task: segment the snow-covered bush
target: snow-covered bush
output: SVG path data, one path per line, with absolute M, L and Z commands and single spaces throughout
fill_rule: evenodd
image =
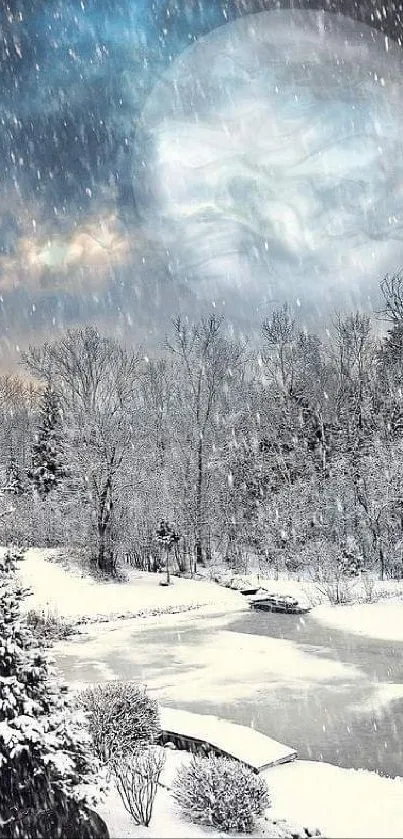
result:
M 359 580 L 357 568 L 358 561 L 354 557 L 354 553 L 324 539 L 318 539 L 311 542 L 300 554 L 304 565 L 308 568 L 314 587 L 322 599 L 326 600 L 333 605 L 353 603 L 357 598 Z
M 75 628 L 73 623 L 67 621 L 54 612 L 50 611 L 32 609 L 27 612 L 27 624 L 36 636 L 46 644 L 59 639 L 63 639 L 68 637 L 75 633 Z
M 97 753 L 101 760 L 107 761 L 116 753 L 132 752 L 140 745 L 149 744 L 160 733 L 160 724 L 157 700 L 150 698 L 146 691 L 145 687 L 134 682 L 114 681 L 89 688 L 80 695 L 81 703 L 87 714 L 89 729 Z
M 21 613 L 21 605 L 28 593 L 13 579 L 17 562 L 22 558 L 20 553 L 10 551 L 0 560 L 0 834 L 3 839 L 56 839 L 75 835 L 89 839 L 107 839 L 108 831 L 101 819 L 90 809 L 97 783 L 98 766 L 91 751 L 91 740 L 86 733 L 82 717 L 69 701 L 66 689 L 56 681 L 46 658 Z
M 227 758 L 210 756 L 206 757 L 193 756 L 190 763 L 179 768 L 174 782 L 173 793 L 175 800 L 192 821 L 212 825 L 227 832 L 236 831 L 250 833 L 254 828 L 256 816 L 262 815 L 265 809 L 271 805 L 267 785 L 264 779 L 239 762 Z
M 111 765 L 117 788 L 126 809 L 130 814 L 137 825 L 149 826 L 151 819 L 154 802 L 158 789 L 159 779 L 165 763 L 165 752 L 160 746 L 149 746 L 131 753 L 127 751 L 123 754 L 115 754 L 111 761 Z
M 361 580 L 360 580 L 363 590 L 364 598 L 364 602 L 368 603 L 372 603 L 376 601 L 377 597 L 376 586 L 376 580 L 371 572 L 363 572 L 361 575 Z

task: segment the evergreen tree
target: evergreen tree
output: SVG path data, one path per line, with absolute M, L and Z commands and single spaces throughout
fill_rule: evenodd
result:
M 59 483 L 65 474 L 61 448 L 61 418 L 59 401 L 49 382 L 43 394 L 40 411 L 41 415 L 41 421 L 33 448 L 32 461 L 32 467 L 28 475 L 40 497 L 44 499 Z
M 16 496 L 21 496 L 24 492 L 24 487 L 19 468 L 17 463 L 13 454 L 11 452 L 10 458 L 6 467 L 6 477 L 5 484 L 3 488 L 3 492 Z
M 79 836 L 85 839 L 106 839 L 108 832 L 104 823 L 89 807 L 97 764 L 90 749 L 89 736 L 84 731 L 79 715 L 69 703 L 65 689 L 56 682 L 47 661 L 21 613 L 21 603 L 28 593 L 13 579 L 17 560 L 22 558 L 21 554 L 9 552 L 0 562 L 0 836 L 4 839 L 72 839 Z

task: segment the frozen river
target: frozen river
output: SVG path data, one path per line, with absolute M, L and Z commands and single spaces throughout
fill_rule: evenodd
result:
M 56 661 L 67 681 L 75 683 L 101 681 L 111 678 L 143 680 L 162 703 L 202 713 L 211 713 L 254 727 L 297 749 L 300 758 L 325 761 L 344 767 L 364 768 L 392 776 L 403 775 L 403 644 L 372 639 L 324 627 L 311 615 L 303 617 L 257 613 L 241 610 L 235 614 L 204 618 L 196 613 L 190 618 L 170 618 L 159 625 L 140 620 L 124 622 L 117 626 L 60 644 L 56 649 Z

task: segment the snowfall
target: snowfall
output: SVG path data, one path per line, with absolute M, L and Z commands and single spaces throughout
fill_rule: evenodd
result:
M 99 623 L 99 640 L 104 650 L 110 639 L 112 651 L 119 635 L 119 629 L 128 621 L 151 625 L 194 620 L 197 614 L 217 614 L 239 610 L 240 594 L 206 580 L 198 581 L 176 579 L 171 587 L 159 586 L 162 576 L 133 572 L 126 583 L 100 582 L 85 575 L 76 568 L 72 570 L 52 552 L 31 549 L 20 571 L 24 583 L 33 591 L 27 606 L 73 621 L 85 618 Z M 388 778 L 363 770 L 344 769 L 326 763 L 297 760 L 291 763 L 270 768 L 264 772 L 270 791 L 272 806 L 266 813 L 269 820 L 260 824 L 255 836 L 278 836 L 270 821 L 285 819 L 291 824 L 318 829 L 327 837 L 403 837 L 403 778 Z M 162 788 L 158 793 L 151 824 L 148 829 L 135 826 L 113 787 L 105 802 L 99 806 L 99 811 L 109 826 L 111 839 L 133 839 L 137 837 L 187 837 L 220 836 L 217 832 L 185 822 L 178 812 L 168 791 Z M 326 625 L 390 642 L 403 640 L 403 600 L 391 598 L 370 604 L 341 606 L 318 605 L 314 610 L 315 618 Z M 167 763 L 164 772 L 169 781 L 178 763 L 189 758 L 186 752 L 167 751 Z M 273 590 L 295 594 L 299 584 L 276 580 Z M 284 642 L 267 638 L 273 645 L 279 644 L 279 658 L 284 653 Z M 300 587 L 299 596 L 306 596 L 306 587 Z

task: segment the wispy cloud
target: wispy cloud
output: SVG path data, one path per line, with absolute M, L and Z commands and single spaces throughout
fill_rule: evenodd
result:
M 62 236 L 57 230 L 49 230 L 50 224 L 45 225 L 46 234 L 42 234 L 40 223 L 36 235 L 23 231 L 15 243 L 12 253 L 4 253 L 0 255 L 0 290 L 14 289 L 22 285 L 28 289 L 39 289 L 51 285 L 55 288 L 61 287 L 70 291 L 79 277 L 81 282 L 95 288 L 101 288 L 113 270 L 128 263 L 132 257 L 134 244 L 139 244 L 139 235 L 125 228 L 115 213 L 103 214 L 92 216 Z

